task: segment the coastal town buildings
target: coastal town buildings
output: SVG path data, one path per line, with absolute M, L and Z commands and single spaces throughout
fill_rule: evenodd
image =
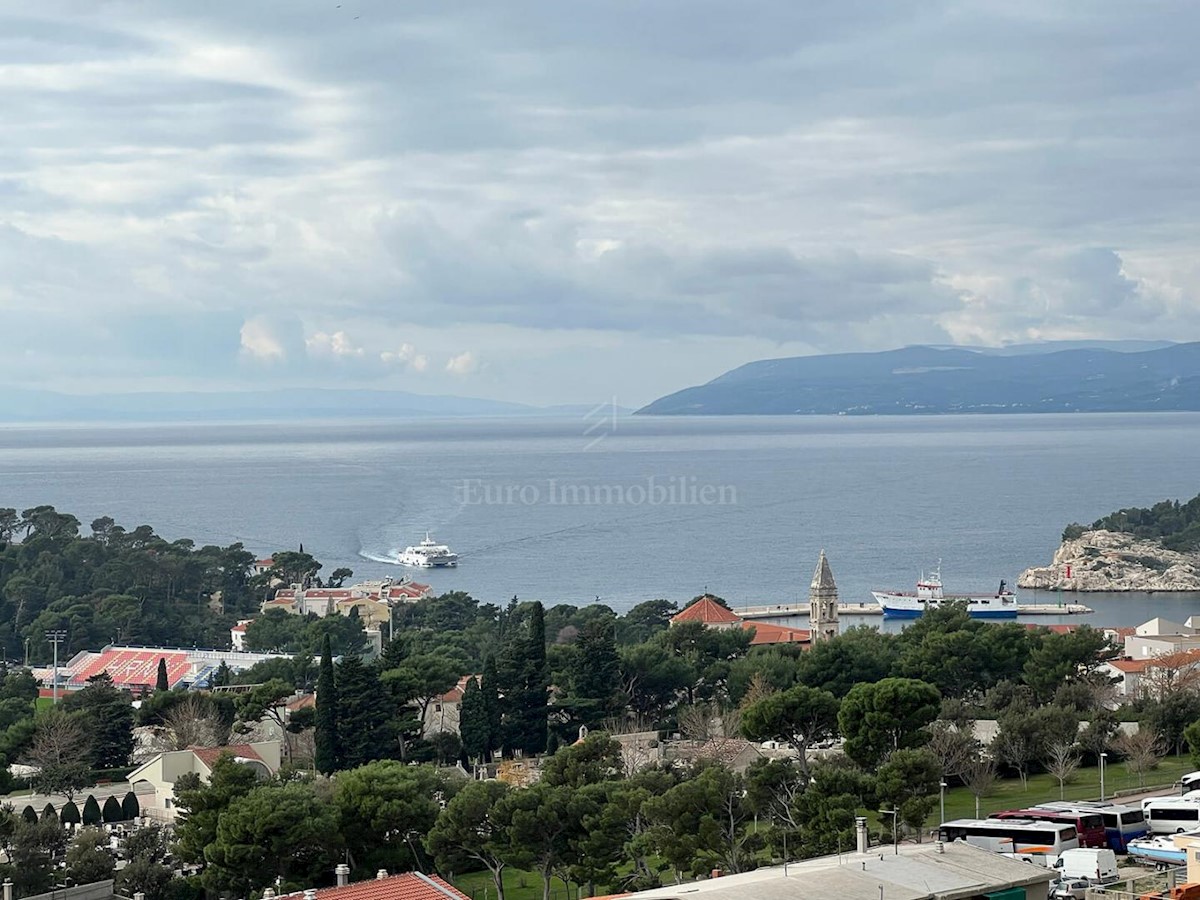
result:
M 88 678 L 107 672 L 117 687 L 128 690 L 137 696 L 155 689 L 160 659 L 166 664 L 168 685 L 171 689 L 183 687 L 206 688 L 223 663 L 231 672 L 239 672 L 265 660 L 291 658 L 287 654 L 252 652 L 241 650 L 164 648 L 142 646 L 110 645 L 99 651 L 82 651 L 58 667 L 59 686 L 65 690 L 76 690 L 86 686 Z M 54 671 L 49 668 L 34 668 L 33 673 L 43 684 L 52 685 Z
M 754 630 L 750 645 L 755 646 L 791 643 L 806 645 L 810 642 L 810 631 L 765 622 L 745 620 L 720 603 L 713 595 L 705 594 L 672 618 L 670 624 L 674 626 L 694 622 L 700 623 L 710 628 Z
M 390 876 L 386 870 L 379 870 L 373 879 L 353 882 L 349 881 L 350 868 L 343 864 L 335 869 L 336 886 L 322 889 L 298 891 L 288 894 L 277 894 L 269 888 L 263 895 L 262 900 L 280 900 L 287 897 L 296 900 L 470 900 L 469 897 L 438 876 L 415 872 Z

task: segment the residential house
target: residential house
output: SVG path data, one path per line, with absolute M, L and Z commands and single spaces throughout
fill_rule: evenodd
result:
M 142 806 L 142 815 L 160 821 L 173 821 L 177 814 L 174 787 L 179 778 L 193 772 L 205 783 L 211 776 L 213 766 L 222 755 L 230 755 L 239 763 L 254 769 L 264 778 L 278 771 L 281 761 L 281 744 L 277 740 L 207 748 L 192 748 L 183 750 L 162 752 L 130 772 L 126 779 L 133 790 L 149 786 L 154 792 L 153 803 Z
M 300 891 L 291 894 L 277 895 L 269 888 L 263 895 L 263 900 L 281 900 L 288 897 L 297 900 L 470 900 L 469 896 L 461 892 L 438 876 L 415 872 L 389 876 L 386 870 L 379 870 L 373 879 L 349 883 L 349 867 L 343 863 L 335 869 L 336 886 L 322 889 Z
M 451 690 L 435 699 L 427 707 L 424 719 L 424 733 L 427 737 L 440 731 L 450 732 L 456 734 L 460 734 L 460 717 L 461 705 L 467 684 L 471 678 L 480 678 L 480 675 L 463 675 Z

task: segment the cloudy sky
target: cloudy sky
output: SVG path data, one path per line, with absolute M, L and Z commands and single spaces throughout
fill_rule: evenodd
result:
M 9 383 L 71 391 L 232 388 L 307 385 L 383 387 L 547 403 L 617 399 L 631 406 L 755 358 L 933 342 L 990 343 L 1083 337 L 1200 339 L 1200 181 L 1195 174 L 1200 145 L 1200 11 L 1191 2 L 1094 3 L 1016 0 L 947 3 L 901 0 L 661 0 L 429 2 L 182 0 L 38 2 L 0 12 L 0 325 Z

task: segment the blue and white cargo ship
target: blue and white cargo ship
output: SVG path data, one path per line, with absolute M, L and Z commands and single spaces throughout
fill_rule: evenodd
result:
M 1019 613 L 1015 593 L 1006 589 L 1006 582 L 1002 580 L 995 594 L 962 594 L 944 595 L 941 579 L 941 560 L 928 578 L 923 574 L 917 584 L 916 592 L 892 591 L 873 591 L 872 595 L 881 608 L 885 617 L 904 618 L 919 618 L 927 609 L 936 609 L 942 606 L 957 603 L 965 603 L 969 615 L 976 618 L 997 619 L 1015 619 Z

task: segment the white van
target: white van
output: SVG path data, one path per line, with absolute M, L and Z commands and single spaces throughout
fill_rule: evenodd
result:
M 1095 885 L 1109 884 L 1118 881 L 1117 861 L 1114 851 L 1110 849 L 1084 848 L 1063 850 L 1053 867 L 1060 871 L 1060 877 L 1065 880 L 1076 879 L 1086 879 Z
M 1197 789 L 1200 789 L 1200 770 L 1183 775 L 1178 782 L 1180 784 L 1182 793 Z

